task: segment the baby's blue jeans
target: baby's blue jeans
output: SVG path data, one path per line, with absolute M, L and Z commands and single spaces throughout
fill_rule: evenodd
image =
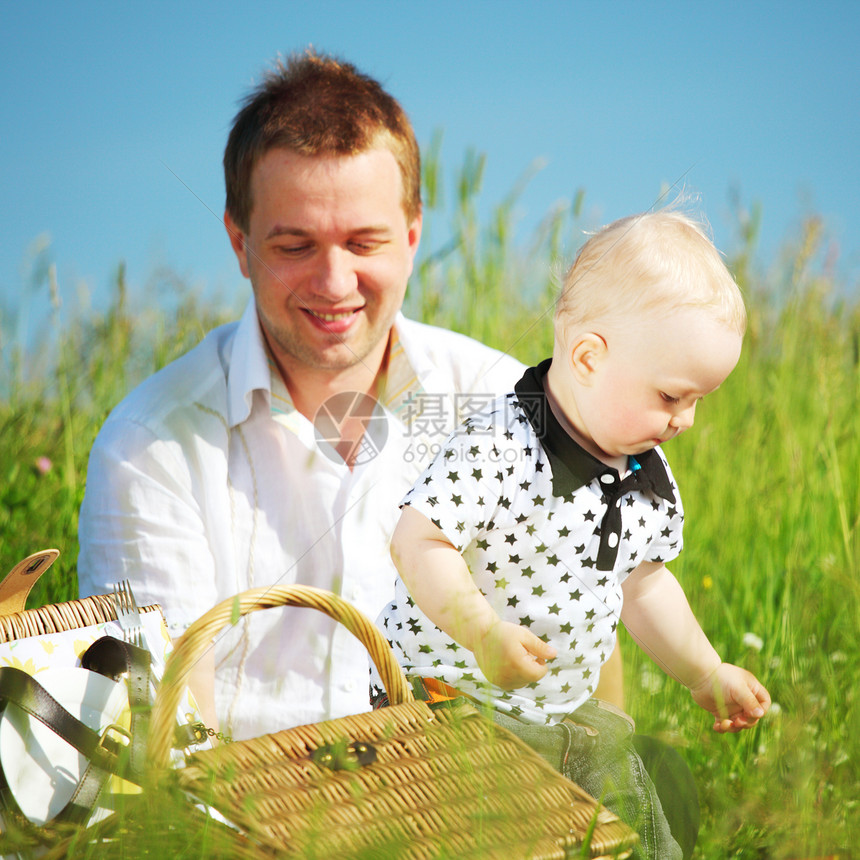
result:
M 547 726 L 528 724 L 494 710 L 492 714 L 494 721 L 520 738 L 559 771 L 601 802 L 639 834 L 640 842 L 633 855 L 636 860 L 682 860 L 682 850 L 672 835 L 655 787 L 633 745 L 634 724 L 631 718 L 611 705 L 591 699 L 558 724 Z

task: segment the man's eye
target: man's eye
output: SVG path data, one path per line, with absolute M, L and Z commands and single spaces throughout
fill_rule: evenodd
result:
M 277 252 L 285 256 L 297 256 L 303 254 L 309 249 L 310 245 L 302 244 L 304 245 L 277 246 Z
M 350 249 L 357 254 L 370 254 L 379 250 L 385 243 L 381 240 L 366 239 L 364 240 L 355 240 L 350 243 Z
M 679 402 L 679 398 L 670 395 L 664 392 L 660 392 L 661 398 L 667 403 L 672 404 L 676 404 Z

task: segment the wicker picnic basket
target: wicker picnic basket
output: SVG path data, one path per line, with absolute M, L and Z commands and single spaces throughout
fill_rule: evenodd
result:
M 25 610 L 26 600 L 34 584 L 51 566 L 60 554 L 57 549 L 46 549 L 33 554 L 17 563 L 0 583 L 0 643 L 8 643 L 23 639 L 91 627 L 117 618 L 115 600 L 111 594 L 99 595 Z M 142 613 L 156 612 L 162 614 L 159 605 L 140 607 Z
M 219 810 L 262 855 L 323 858 L 396 858 L 400 860 L 517 858 L 628 857 L 637 837 L 629 828 L 515 737 L 466 704 L 434 709 L 415 699 L 384 637 L 366 617 L 333 594 L 310 587 L 294 586 L 252 589 L 219 604 L 195 622 L 177 642 L 168 663 L 152 716 L 149 751 L 156 779 L 176 779 L 183 792 Z M 316 608 L 342 623 L 367 648 L 386 687 L 392 706 L 372 712 L 286 730 L 192 754 L 180 770 L 159 772 L 166 763 L 175 704 L 191 668 L 221 629 L 253 611 L 286 605 Z
M 34 585 L 60 555 L 57 549 L 44 549 L 18 562 L 0 582 L 0 833 L 0 856 L 30 855 L 39 846 L 62 845 L 57 856 L 72 856 L 62 841 L 70 835 L 91 832 L 81 824 L 92 820 L 117 818 L 109 814 L 115 803 L 125 803 L 125 792 L 140 792 L 132 784 L 119 779 L 103 758 L 97 768 L 99 779 L 91 779 L 83 789 L 83 769 L 93 762 L 95 751 L 87 745 L 88 731 L 98 735 L 104 715 L 97 710 L 107 704 L 101 697 L 112 685 L 94 684 L 80 690 L 80 671 L 90 646 L 107 636 L 122 637 L 113 594 L 106 594 L 26 609 L 27 598 Z M 170 641 L 161 607 L 152 605 L 139 608 L 149 648 L 154 648 L 161 664 Z M 44 738 L 27 729 L 25 713 L 65 741 L 60 761 L 52 758 L 42 745 Z M 117 746 L 136 722 L 126 705 L 125 732 L 113 722 L 98 741 Z M 196 709 L 186 692 L 181 692 L 184 718 L 196 717 Z M 193 726 L 185 738 L 186 743 L 211 745 Z M 82 773 L 76 775 L 67 768 L 69 751 L 74 756 L 77 749 Z M 7 705 L 14 702 L 18 716 L 7 719 Z M 169 755 L 175 765 L 183 756 L 176 750 Z M 37 683 L 32 687 L 22 682 L 22 676 L 29 676 Z M 145 743 L 146 719 L 139 721 Z M 49 675 L 52 681 L 48 688 L 41 686 Z M 111 694 L 108 699 L 116 706 L 119 699 Z M 61 697 L 54 701 L 48 689 Z M 57 746 L 51 746 L 52 756 L 57 754 Z M 139 694 L 148 698 L 148 687 Z M 118 715 L 120 723 L 125 718 L 121 710 Z M 77 693 L 89 698 L 73 699 Z M 28 756 L 21 757 L 22 745 Z

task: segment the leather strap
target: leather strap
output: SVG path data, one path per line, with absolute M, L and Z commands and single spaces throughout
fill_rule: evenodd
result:
M 116 681 L 126 675 L 131 716 L 127 743 L 120 742 L 106 732 L 101 734 L 76 718 L 51 696 L 31 675 L 14 667 L 0 667 L 0 715 L 9 703 L 14 704 L 55 732 L 86 758 L 88 764 L 71 799 L 55 818 L 53 822 L 86 823 L 108 778 L 113 773 L 140 785 L 146 766 L 146 747 L 150 716 L 151 653 L 112 636 L 103 636 L 94 642 L 81 658 L 81 666 Z M 11 812 L 22 825 L 30 824 L 17 805 L 0 766 L 0 805 L 7 814 Z M 194 726 L 186 726 L 186 731 L 177 733 L 176 746 L 180 748 L 201 741 Z
M 127 680 L 131 718 L 130 725 L 129 760 L 126 778 L 138 783 L 142 780 L 146 764 L 146 746 L 151 708 L 150 692 L 151 674 L 151 656 L 149 651 L 110 636 L 103 636 L 94 642 L 81 658 L 82 667 L 116 680 L 123 674 L 127 674 Z
M 87 759 L 88 765 L 71 799 L 53 820 L 59 822 L 84 823 L 88 818 L 104 785 L 111 773 L 119 773 L 123 770 L 121 763 L 124 746 L 106 734 L 101 735 L 72 715 L 49 694 L 32 676 L 17 668 L 8 666 L 0 668 L 0 714 L 10 702 L 16 705 L 59 735 Z M 10 789 L 0 766 L 0 802 L 6 815 L 11 814 L 21 824 L 28 823 Z
M 73 716 L 60 704 L 30 675 L 15 667 L 7 666 L 0 668 L 0 711 L 4 710 L 7 704 L 11 702 L 44 724 L 96 765 L 105 769 L 116 770 L 121 745 L 109 737 L 102 738 L 100 734 Z
M 146 751 L 150 706 L 150 673 L 151 657 L 149 652 L 110 636 L 104 636 L 94 642 L 81 658 L 82 667 L 117 681 L 126 672 L 131 713 L 128 744 L 118 741 L 107 732 L 100 734 L 76 718 L 51 696 L 31 675 L 14 667 L 0 667 L 0 714 L 9 703 L 13 703 L 56 733 L 80 753 L 87 760 L 87 766 L 70 800 L 52 821 L 59 822 L 86 823 L 110 774 L 116 774 L 137 783 L 141 782 L 146 763 Z M 21 822 L 27 821 L 12 794 L 0 767 L 0 803 L 6 813 L 10 812 Z
M 110 636 L 104 636 L 94 642 L 82 656 L 82 667 L 118 681 L 124 672 L 128 674 L 129 700 L 132 717 L 131 761 L 131 777 L 135 778 L 142 775 L 146 755 L 145 746 L 151 707 L 150 692 L 151 670 L 151 656 L 149 652 Z M 203 724 L 177 724 L 173 746 L 178 749 L 201 743 L 208 738 Z

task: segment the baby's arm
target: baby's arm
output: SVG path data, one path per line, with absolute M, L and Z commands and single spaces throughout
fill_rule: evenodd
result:
M 501 620 L 475 584 L 462 556 L 439 529 L 421 513 L 407 504 L 403 509 L 391 542 L 391 554 L 402 580 L 414 601 L 435 624 L 457 642 L 473 652 L 480 668 L 487 680 L 504 689 L 514 689 L 540 679 L 547 671 L 544 661 L 555 657 L 555 651 L 526 628 Z
M 742 668 L 722 662 L 693 615 L 682 589 L 675 578 L 662 563 L 643 562 L 623 583 L 624 601 L 621 618 L 626 628 L 641 647 L 667 672 L 689 688 L 695 701 L 715 717 L 714 730 L 720 732 L 736 732 L 755 725 L 770 707 L 770 697 L 767 691 L 753 675 Z

